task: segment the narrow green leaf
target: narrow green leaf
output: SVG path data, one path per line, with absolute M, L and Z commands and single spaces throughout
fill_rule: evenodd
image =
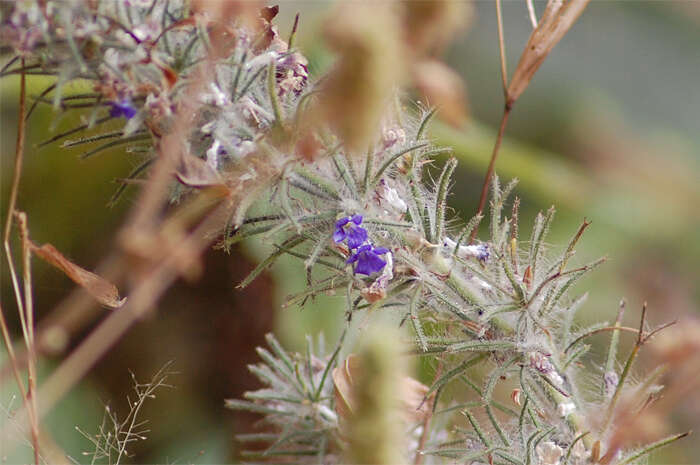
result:
M 427 112 L 425 113 L 422 119 L 416 134 L 416 140 L 420 140 L 422 137 L 428 125 L 434 116 L 438 108 L 432 108 Z
M 417 314 L 418 308 L 417 309 L 418 303 L 421 295 L 422 289 L 421 284 L 417 285 L 413 294 L 410 301 L 409 306 L 410 319 L 421 348 L 423 351 L 427 351 L 427 344 L 423 330 L 422 325 L 419 318 Z
M 481 362 L 489 356 L 486 352 L 475 356 L 470 359 L 463 362 L 453 369 L 447 372 L 434 382 L 425 395 L 427 397 L 438 389 L 446 385 L 450 381 L 456 377 L 464 373 L 465 371 Z
M 134 142 L 148 140 L 152 139 L 150 134 L 140 134 L 137 135 L 121 138 L 117 140 L 106 143 L 101 145 L 96 148 L 84 153 L 79 157 L 82 159 L 86 159 L 98 153 L 111 148 L 116 147 Z
M 84 130 L 92 126 L 88 123 L 77 127 L 54 136 L 49 139 L 42 142 L 36 146 L 40 148 L 51 143 L 76 133 Z M 114 118 L 109 116 L 108 116 L 103 118 L 99 119 L 94 122 L 94 125 L 101 124 Z
M 332 183 L 324 179 L 320 176 L 306 169 L 301 167 L 297 167 L 294 171 L 294 173 L 313 186 L 319 189 L 326 194 L 332 197 L 333 199 L 340 200 L 341 198 Z
M 397 159 L 406 154 L 412 151 L 429 145 L 428 141 L 421 143 L 415 144 L 396 153 L 390 156 L 381 166 L 377 172 L 374 176 L 370 186 L 368 187 L 372 188 L 379 182 L 384 173 Z
M 481 441 L 487 448 L 492 448 L 491 443 L 487 437 L 484 433 L 480 425 L 476 419 L 471 412 L 467 408 L 462 412 L 467 418 L 472 426 L 477 435 Z
M 686 432 L 674 435 L 668 437 L 648 445 L 630 454 L 616 465 L 626 465 L 635 461 L 647 455 L 656 450 L 666 446 L 676 441 L 686 437 L 692 432 Z
M 242 289 L 248 286 L 253 281 L 266 269 L 272 264 L 282 255 L 285 253 L 285 249 L 278 247 L 277 250 L 272 253 L 255 267 L 236 287 Z M 285 248 L 292 248 L 298 246 L 306 240 L 304 237 L 299 236 L 295 236 L 282 243 Z
M 454 158 L 450 158 L 446 163 L 442 171 L 438 181 L 438 188 L 435 205 L 435 223 L 436 233 L 435 242 L 441 242 L 445 231 L 445 218 L 446 202 L 449 184 L 453 173 L 457 165 L 457 160 Z
M 490 403 L 485 405 L 486 412 L 491 422 L 498 434 L 502 442 L 508 447 L 511 445 L 506 436 L 503 430 L 494 415 Z

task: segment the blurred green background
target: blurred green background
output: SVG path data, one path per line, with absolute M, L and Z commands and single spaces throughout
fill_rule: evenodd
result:
M 581 322 L 612 320 L 621 297 L 628 299 L 627 324 L 636 325 L 643 300 L 649 303 L 651 324 L 697 315 L 700 298 L 700 243 L 697 231 L 700 223 L 700 2 L 668 1 L 593 1 L 573 29 L 554 50 L 514 108 L 496 170 L 503 179 L 518 177 L 523 239 L 536 212 L 554 204 L 559 210 L 548 240 L 556 248 L 565 243 L 584 217 L 594 221 L 579 245 L 576 261 L 583 263 L 606 254 L 611 260 L 577 285 L 577 292 L 590 291 L 589 300 L 579 315 Z M 275 331 L 288 347 L 300 349 L 305 334 L 323 331 L 329 340 L 336 338 L 342 319 L 342 298 L 321 298 L 303 308 L 280 309 L 284 296 L 305 286 L 299 263 L 284 260 L 244 291 L 233 289 L 268 246 L 253 241 L 234 250 L 230 256 L 214 250 L 205 255 L 206 272 L 198 284 L 178 282 L 163 299 L 153 316 L 139 323 L 50 416 L 47 426 L 58 444 L 79 461 L 90 445 L 74 428 L 95 432 L 107 403 L 124 416 L 132 371 L 139 380 L 147 380 L 168 361 L 173 360 L 172 389 L 163 390 L 147 405 L 142 417 L 149 420 L 149 439 L 133 447 L 133 463 L 225 463 L 235 459 L 234 433 L 250 429 L 256 418 L 224 410 L 222 401 L 257 386 L 245 366 L 256 361 L 255 349 L 267 331 Z M 134 187 L 114 209 L 105 207 L 116 187 L 112 180 L 126 175 L 139 160 L 135 155 L 113 150 L 80 162 L 78 152 L 53 145 L 40 149 L 35 147 L 53 127 L 51 110 L 41 106 L 30 121 L 18 208 L 28 213 L 31 235 L 37 243 L 49 242 L 88 270 L 99 262 L 133 201 Z M 460 132 L 437 122 L 431 133 L 438 143 L 454 146 L 460 165 L 450 204 L 462 219 L 473 215 L 502 107 L 494 2 L 471 3 L 471 24 L 449 49 L 445 59 L 466 80 L 472 121 Z M 283 2 L 279 27 L 287 31 L 296 12 L 301 12 L 300 45 L 318 73 L 332 61 L 319 32 L 328 2 Z M 0 82 L 2 213 L 4 223 L 13 164 L 18 80 L 9 77 Z M 73 288 L 69 279 L 35 260 L 34 290 L 39 320 Z M 513 70 L 530 30 L 525 1 L 507 1 L 504 10 L 509 70 Z M 654 456 L 653 463 L 697 463 L 700 448 L 691 437 Z M 689 399 L 688 405 L 673 414 L 673 431 L 700 428 L 700 401 Z M 2 305 L 17 330 L 15 305 L 2 259 Z M 3 384 L 0 405 L 7 409 L 15 392 L 11 381 Z M 78 114 L 63 116 L 54 129 L 68 128 L 80 121 Z M 29 449 L 21 444 L 7 460 L 28 460 Z M 29 95 L 37 95 L 46 85 L 46 81 L 29 80 Z M 59 360 L 45 360 L 41 370 L 51 370 Z M 540 14 L 544 2 L 534 2 Z

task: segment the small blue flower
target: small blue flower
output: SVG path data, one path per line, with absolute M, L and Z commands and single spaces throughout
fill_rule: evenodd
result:
M 122 116 L 128 120 L 135 116 L 137 109 L 133 105 L 130 100 L 126 99 L 121 99 L 123 100 L 108 103 L 111 107 L 110 112 L 110 116 L 115 117 L 120 117 Z
M 486 261 L 490 255 L 489 248 L 487 244 L 481 244 L 477 245 L 467 246 L 467 247 L 473 255 L 476 258 L 481 261 Z
M 367 240 L 368 236 L 367 230 L 359 226 L 362 223 L 363 219 L 362 215 L 357 214 L 350 217 L 346 217 L 339 219 L 336 223 L 336 227 L 333 236 L 333 240 L 337 243 L 344 241 L 347 237 L 347 244 L 350 249 L 355 249 L 359 247 Z
M 369 243 L 358 248 L 349 258 L 346 263 L 350 264 L 355 263 L 354 272 L 356 274 L 363 274 L 368 276 L 383 269 L 387 263 L 387 262 L 379 256 L 389 253 L 389 249 L 382 247 L 375 247 Z

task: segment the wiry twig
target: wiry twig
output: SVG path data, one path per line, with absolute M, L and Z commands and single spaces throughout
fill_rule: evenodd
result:
M 496 139 L 481 191 L 478 205 L 476 215 L 481 215 L 485 206 L 490 183 L 492 178 L 501 143 L 504 135 L 507 122 L 512 106 L 509 102 L 508 93 L 508 83 L 505 44 L 503 29 L 503 22 L 501 6 L 501 0 L 496 0 L 498 29 L 499 52 L 500 58 L 501 74 L 505 105 Z M 471 232 L 469 243 L 473 243 L 478 233 L 479 224 L 477 224 Z
M 425 445 L 429 436 L 430 425 L 434 412 L 434 408 L 428 411 L 423 421 L 422 428 L 423 428 L 416 451 L 414 461 L 414 465 L 421 465 L 424 455 Z M 432 384 L 434 385 L 441 377 L 444 366 L 442 359 L 438 359 L 438 366 L 435 373 Z M 419 410 L 428 397 L 426 396 L 418 407 Z M 437 395 L 433 393 L 433 402 L 437 402 Z
M 508 92 L 507 62 L 506 55 L 502 11 L 501 0 L 496 0 L 497 17 L 498 37 L 502 84 L 504 97 L 505 97 L 507 101 Z
M 533 29 L 536 29 L 538 24 L 536 13 L 534 7 L 533 0 L 526 0 L 528 10 L 529 18 L 531 22 Z
M 505 55 L 505 45 L 502 30 L 502 22 L 500 0 L 496 1 L 499 32 L 499 47 L 501 58 L 501 70 L 505 101 L 504 110 L 495 145 L 485 177 L 478 206 L 477 213 L 481 213 L 484 208 L 488 191 L 509 113 L 517 100 L 527 87 L 535 73 L 556 44 L 560 41 L 583 11 L 590 0 L 572 0 L 563 5 L 561 0 L 549 0 L 541 19 L 532 33 L 524 49 L 512 78 L 509 83 L 506 76 Z M 470 236 L 470 242 L 474 241 L 478 232 L 478 224 Z
M 647 303 L 643 303 L 640 325 L 636 342 L 628 358 L 621 374 L 615 391 L 609 403 L 606 415 L 601 432 L 602 435 L 610 426 L 615 412 L 615 408 L 621 396 L 622 390 L 629 375 L 632 366 L 641 347 L 652 337 L 660 331 L 675 323 L 675 321 L 665 324 L 658 328 L 650 332 L 645 332 L 644 328 L 646 323 Z
M 39 428 L 37 416 L 35 385 L 36 376 L 35 371 L 35 356 L 33 340 L 33 314 L 31 296 L 31 278 L 30 274 L 28 250 L 25 249 L 24 260 L 24 297 L 20 292 L 18 279 L 11 250 L 9 239 L 16 206 L 17 197 L 22 170 L 26 127 L 25 114 L 26 92 L 26 77 L 23 70 L 20 75 L 20 88 L 17 131 L 15 155 L 15 164 L 3 236 L 3 243 L 7 260 L 25 341 L 29 356 L 27 360 L 28 372 L 28 385 L 26 393 L 19 376 L 19 370 L 14 352 L 12 348 L 4 316 L 0 319 L 3 335 L 15 376 L 18 382 L 18 388 L 22 394 L 25 408 L 29 413 L 35 463 L 39 465 Z M 22 57 L 20 66 L 24 69 L 25 61 Z

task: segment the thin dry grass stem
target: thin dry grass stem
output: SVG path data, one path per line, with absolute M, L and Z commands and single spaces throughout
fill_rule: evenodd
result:
M 24 385 L 21 379 L 21 375 L 19 369 L 19 365 L 7 326 L 1 303 L 0 304 L 0 329 L 2 330 L 3 340 L 6 346 L 12 372 L 23 400 L 23 402 L 27 403 L 27 396 Z M 3 382 L 0 378 L 0 384 Z
M 581 272 L 587 271 L 607 261 L 607 257 L 602 257 L 597 260 L 587 265 L 565 271 L 558 271 L 554 273 L 545 279 L 536 289 L 533 293 L 528 302 L 528 305 L 535 300 L 546 286 L 550 282 L 561 277 Z
M 175 250 L 151 270 L 143 275 L 143 281 L 130 293 L 128 302 L 119 310 L 111 313 L 69 356 L 56 370 L 44 384 L 40 392 L 42 402 L 40 414 L 44 414 L 74 386 L 105 353 L 126 333 L 130 327 L 150 310 L 162 294 L 178 277 L 177 269 L 184 259 L 202 253 L 216 238 L 205 236 L 220 220 L 219 211 L 214 211 Z
M 34 328 L 34 317 L 31 266 L 31 249 L 26 214 L 23 212 L 14 211 L 16 218 L 22 245 L 23 257 L 24 308 L 26 315 L 25 314 L 26 333 L 25 340 L 28 355 L 27 360 L 27 371 L 28 375 L 27 390 L 27 395 L 29 402 L 28 406 L 35 463 L 39 465 L 39 434 L 38 403 L 36 391 L 37 376 L 36 369 L 36 358 Z
M 625 382 L 630 373 L 631 368 L 641 348 L 647 341 L 661 330 L 675 323 L 675 322 L 668 323 L 648 333 L 644 329 L 646 324 L 647 302 L 644 302 L 640 319 L 640 325 L 636 342 L 628 358 L 621 375 L 615 391 L 610 401 L 604 423 L 601 431 L 601 435 L 605 434 L 611 425 L 614 415 L 616 406 L 621 396 Z
M 416 454 L 414 460 L 414 465 L 421 465 L 424 456 L 423 451 L 429 436 L 430 424 L 434 413 L 434 409 L 429 409 L 426 414 L 425 418 L 423 419 L 422 430 L 418 445 L 416 449 Z M 444 365 L 443 360 L 439 358 L 438 364 L 431 386 L 433 386 L 441 378 Z M 427 401 L 429 397 L 425 396 L 418 408 L 422 407 L 423 403 Z M 437 402 L 437 398 L 433 394 L 433 402 Z
M 563 37 L 573 25 L 585 8 L 590 0 L 570 0 L 565 4 L 560 0 L 549 0 L 538 24 L 534 15 L 534 6 L 531 11 L 531 20 L 536 26 L 529 38 L 513 75 L 509 83 L 507 77 L 506 70 L 505 47 L 500 0 L 496 0 L 502 81 L 504 89 L 505 103 L 503 115 L 489 165 L 485 177 L 477 210 L 477 214 L 481 214 L 485 206 L 488 191 L 509 113 L 517 100 L 528 86 L 535 73 L 554 47 Z M 474 241 L 478 233 L 478 224 L 470 234 L 470 244 Z
M 496 162 L 508 119 L 512 106 L 509 102 L 508 93 L 508 86 L 507 67 L 502 13 L 501 0 L 496 0 L 499 49 L 501 74 L 505 105 L 494 148 L 492 152 L 490 160 L 482 187 L 477 210 L 477 215 L 482 214 L 485 206 L 489 188 L 495 167 Z M 478 222 L 470 234 L 469 243 L 472 244 L 478 233 L 479 225 Z
M 607 443 L 608 450 L 599 462 L 604 465 L 614 462 L 620 464 L 631 463 L 657 449 L 687 436 L 689 432 L 667 436 L 665 420 L 674 409 L 691 401 L 700 388 L 700 373 L 697 369 L 699 359 L 700 323 L 691 318 L 658 337 L 655 344 L 651 347 L 654 364 L 659 367 L 644 383 L 625 390 L 614 414 L 613 424 L 614 428 Z M 642 343 L 657 335 L 666 325 L 648 332 L 642 338 Z M 621 458 L 618 453 L 630 445 L 638 447 Z M 655 386 L 663 385 L 663 394 L 657 393 Z M 639 448 L 639 444 L 648 444 Z M 662 435 L 666 437 L 659 440 Z
M 499 48 L 501 72 L 502 83 L 504 96 L 507 101 L 508 94 L 507 67 L 505 45 L 502 11 L 501 0 L 496 0 L 497 16 L 498 34 Z
M 634 333 L 639 335 L 640 333 L 639 329 L 635 328 L 618 326 L 606 326 L 608 327 L 597 328 L 579 337 L 573 341 L 568 345 L 564 351 L 566 353 L 579 342 L 584 339 L 593 335 L 598 334 L 604 332 L 614 331 L 618 331 Z M 663 325 L 655 330 L 654 329 L 654 333 L 671 325 L 678 322 L 675 320 Z
M 536 13 L 534 7 L 534 5 L 533 0 L 526 0 L 528 10 L 529 18 L 531 22 L 533 29 L 536 29 L 538 24 Z
M 23 319 L 24 312 L 23 299 L 21 293 L 12 255 L 9 240 L 17 197 L 18 189 L 22 171 L 25 131 L 24 111 L 26 94 L 26 78 L 23 71 L 20 76 L 19 112 L 16 142 L 15 163 L 9 201 L 8 204 L 6 221 L 4 226 L 3 243 L 7 259 L 16 302 L 18 306 L 19 315 Z M 23 69 L 24 67 L 24 58 L 21 63 Z
M 26 75 L 23 70 L 20 74 L 20 87 L 15 158 L 15 163 L 6 220 L 3 235 L 3 243 L 5 251 L 25 342 L 29 356 L 27 360 L 28 374 L 27 390 L 25 391 L 10 338 L 4 315 L 0 319 L 4 339 L 18 386 L 22 396 L 25 408 L 29 413 L 29 418 L 35 463 L 39 465 L 39 428 L 37 414 L 35 389 L 36 385 L 35 354 L 33 341 L 34 337 L 33 310 L 31 290 L 31 276 L 29 251 L 25 249 L 23 254 L 24 274 L 24 297 L 21 292 L 10 245 L 10 234 L 16 206 L 17 197 L 22 170 L 26 129 L 25 115 L 26 111 Z M 24 237 L 26 233 L 26 218 L 20 222 L 20 235 Z M 25 68 L 25 59 L 21 58 L 21 69 Z
M 495 165 L 503 137 L 510 112 L 510 108 L 506 107 L 504 110 L 498 132 L 496 140 L 489 164 L 482 187 L 476 215 L 481 215 L 485 207 L 491 180 L 493 176 Z M 479 225 L 478 222 L 470 234 L 469 243 L 473 243 L 478 233 Z

